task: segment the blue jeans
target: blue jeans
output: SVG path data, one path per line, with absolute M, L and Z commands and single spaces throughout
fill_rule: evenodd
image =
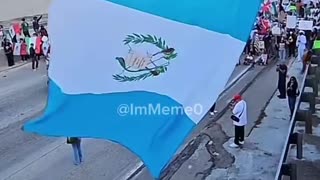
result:
M 80 143 L 76 143 L 72 144 L 73 151 L 74 155 L 74 164 L 77 165 L 81 163 L 83 159 L 81 149 L 81 143 L 79 142 Z
M 279 60 L 283 62 L 285 61 L 286 57 L 286 51 L 284 48 L 283 50 L 279 50 Z
M 291 113 L 291 117 L 293 115 L 295 107 L 296 101 L 296 97 L 288 97 L 288 101 L 289 107 Z
M 304 54 L 305 48 L 303 47 L 298 47 L 298 60 L 301 61 L 302 61 L 303 56 Z

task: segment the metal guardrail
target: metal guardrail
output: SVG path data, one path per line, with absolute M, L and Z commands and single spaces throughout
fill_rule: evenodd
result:
M 297 99 L 297 103 L 290 123 L 288 132 L 284 147 L 281 155 L 280 162 L 278 166 L 276 175 L 274 180 L 281 180 L 283 176 L 289 176 L 291 180 L 297 180 L 297 168 L 296 164 L 287 162 L 287 158 L 289 150 L 291 145 L 297 145 L 297 150 L 296 159 L 302 159 L 303 155 L 303 133 L 294 132 L 296 121 L 305 121 L 305 133 L 312 134 L 312 115 L 315 111 L 316 98 L 318 95 L 319 71 L 320 65 L 320 56 L 313 56 L 311 64 L 315 64 L 318 66 L 313 66 L 310 64 L 306 66 L 306 71 L 304 74 L 300 88 L 300 93 Z M 310 106 L 309 110 L 300 110 L 300 106 L 301 102 L 308 102 Z M 313 92 L 304 92 L 306 87 L 311 87 L 313 90 Z

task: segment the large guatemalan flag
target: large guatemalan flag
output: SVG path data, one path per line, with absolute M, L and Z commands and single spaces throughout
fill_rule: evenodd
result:
M 168 163 L 185 138 L 204 116 L 223 89 L 243 49 L 249 34 L 261 1 L 255 0 L 123 0 L 53 0 L 49 14 L 49 28 L 51 44 L 51 62 L 49 71 L 50 83 L 48 103 L 44 115 L 40 118 L 25 125 L 25 131 L 51 136 L 101 138 L 117 142 L 126 147 L 139 156 L 150 170 L 154 177 L 159 177 L 161 171 Z M 188 111 L 178 111 L 179 107 Z

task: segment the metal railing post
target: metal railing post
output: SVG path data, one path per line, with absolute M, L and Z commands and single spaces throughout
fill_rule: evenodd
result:
M 291 144 L 295 144 L 297 147 L 296 158 L 298 159 L 302 159 L 303 155 L 303 135 L 300 133 L 294 133 L 290 135 L 289 142 Z
M 281 174 L 287 176 L 291 177 L 290 178 L 290 180 L 298 180 L 297 177 L 297 165 L 293 164 L 289 163 L 291 164 L 282 164 L 281 170 Z M 277 179 L 280 180 L 282 179 L 282 176 L 281 176 Z
M 312 115 L 310 111 L 308 110 L 298 110 L 296 114 L 295 119 L 296 121 L 305 122 L 305 133 L 310 134 L 312 134 Z

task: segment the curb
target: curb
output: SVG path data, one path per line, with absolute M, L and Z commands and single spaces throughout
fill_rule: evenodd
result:
M 248 65 L 248 67 L 246 68 L 238 75 L 229 83 L 225 86 L 225 89 L 221 92 L 219 96 L 221 96 L 223 94 L 229 89 L 243 77 L 251 68 L 252 70 L 252 65 Z M 261 56 L 258 56 L 255 60 L 255 64 L 258 61 Z
M 32 62 L 25 62 L 27 63 L 22 63 L 18 65 L 13 66 L 2 70 L 0 70 L 0 73 L 6 71 L 18 68 L 19 67 L 23 66 Z
M 268 69 L 273 68 L 277 63 L 277 61 L 273 61 L 277 58 L 272 58 L 272 63 L 268 64 L 271 66 L 265 66 L 262 70 L 258 72 L 256 76 L 254 77 L 252 81 L 251 81 L 242 88 L 239 93 L 240 95 L 244 95 L 243 94 L 257 79 L 260 75 Z M 210 123 L 218 121 L 226 112 L 228 110 L 228 106 L 226 106 L 226 107 L 222 109 L 223 110 L 219 112 L 215 118 L 204 127 L 204 129 L 208 127 L 210 124 Z M 251 69 L 251 65 L 250 68 L 248 69 Z
M 260 75 L 268 69 L 272 68 L 273 66 L 277 64 L 277 61 L 273 61 L 276 59 L 275 57 L 271 59 L 272 63 L 268 64 L 272 66 L 266 66 L 260 71 L 257 74 L 252 81 L 251 81 L 238 93 L 242 95 L 256 80 Z M 245 75 L 252 67 L 253 66 L 249 66 L 249 67 L 242 71 L 232 82 L 227 85 L 225 89 L 220 95 L 224 93 L 229 89 Z M 206 125 L 205 125 L 203 129 L 207 129 L 210 124 L 217 121 L 225 114 L 228 109 L 228 106 L 227 106 L 221 110 L 214 118 L 213 120 L 209 121 L 210 122 Z M 145 164 L 143 164 L 135 170 L 126 180 L 131 180 L 134 178 L 146 167 Z M 170 167 L 170 164 L 176 160 L 177 156 L 187 149 L 188 147 L 189 146 L 185 146 L 180 152 L 176 154 L 175 155 L 174 159 L 168 163 L 168 165 L 164 170 L 163 172 Z M 191 138 L 189 142 L 196 139 L 199 136 L 195 136 L 192 140 Z

